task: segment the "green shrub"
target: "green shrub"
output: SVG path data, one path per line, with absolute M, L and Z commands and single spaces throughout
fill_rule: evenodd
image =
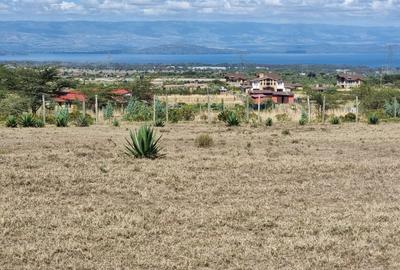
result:
M 376 125 L 379 124 L 379 120 L 378 116 L 374 113 L 368 116 L 368 123 L 372 125 Z
M 164 127 L 165 126 L 165 122 L 163 120 L 159 119 L 158 118 L 154 124 L 155 127 Z
M 207 148 L 212 146 L 213 144 L 213 139 L 207 134 L 200 134 L 195 140 L 195 145 L 200 148 Z
M 4 97 L 5 98 L 0 98 L 0 116 L 5 116 L 12 115 L 17 117 L 18 116 L 25 112 L 31 107 L 31 103 L 29 99 L 23 96 L 20 96 L 16 94 L 9 94 Z M 1 84 L 1 80 L 0 78 L 0 82 Z
M 52 125 L 56 124 L 55 123 L 55 116 L 52 114 L 47 114 L 46 117 L 46 123 Z
M 267 127 L 271 127 L 273 124 L 273 119 L 270 117 L 268 117 L 265 122 L 265 124 Z
M 35 119 L 33 115 L 29 113 L 24 113 L 20 116 L 19 123 L 22 127 L 34 127 L 36 126 Z
M 240 121 L 236 114 L 236 113 L 231 111 L 228 115 L 228 116 L 226 120 L 227 125 L 230 126 L 238 126 L 240 125 Z
M 308 124 L 306 123 L 310 120 L 309 119 L 308 113 L 307 113 L 303 110 L 302 109 L 301 117 L 299 121 L 300 126 L 301 125 L 303 125 Z
M 226 122 L 228 116 L 230 112 L 231 111 L 225 110 L 223 111 L 221 111 L 218 115 L 218 117 L 217 117 L 219 121 L 224 122 Z
M 175 108 L 169 111 L 169 121 L 173 123 L 177 123 L 182 120 L 179 112 L 179 109 Z
M 87 116 L 86 116 L 82 114 L 78 116 L 75 122 L 75 125 L 78 127 L 88 127 L 90 126 L 90 122 Z
M 332 125 L 339 125 L 340 123 L 340 118 L 336 116 L 332 116 L 334 117 L 331 117 L 330 122 Z
M 69 116 L 68 109 L 66 108 L 62 108 L 62 109 L 57 112 L 56 111 L 55 118 L 55 123 L 57 127 L 67 127 L 68 125 L 69 120 Z
M 119 127 L 120 125 L 120 121 L 119 123 L 118 119 L 114 118 L 112 122 L 112 125 L 115 127 Z
M 128 104 L 127 108 L 125 110 L 124 120 L 129 121 L 147 121 L 151 120 L 152 116 L 152 109 L 144 103 L 140 101 L 135 99 L 131 99 Z
M 151 127 L 147 126 L 143 126 L 134 132 L 130 131 L 129 138 L 126 139 L 127 145 L 125 145 L 126 153 L 129 157 L 130 156 L 137 158 L 145 158 L 154 159 L 160 157 L 160 151 L 159 142 L 161 137 L 156 138 L 154 131 Z
M 356 122 L 356 114 L 349 112 L 351 113 L 348 113 L 345 115 L 343 120 L 346 122 Z
M 35 122 L 35 127 L 40 128 L 46 127 L 45 126 L 45 124 L 43 120 L 41 119 L 36 119 L 34 120 Z
M 394 101 L 385 101 L 384 108 L 385 113 L 391 117 L 399 117 L 400 115 L 400 103 L 399 103 L 396 98 Z
M 6 122 L 6 127 L 12 128 L 16 128 L 18 125 L 17 117 L 16 117 L 12 115 L 11 115 L 7 117 Z
M 277 114 L 276 117 L 279 122 L 286 122 L 290 120 L 289 116 L 285 113 L 281 114 Z
M 114 113 L 114 109 L 111 103 L 109 101 L 106 106 L 103 110 L 103 116 L 105 120 L 110 120 L 110 122 L 112 118 Z
M 185 121 L 193 121 L 195 118 L 195 112 L 191 105 L 185 105 L 184 106 L 180 108 L 180 110 L 181 118 Z
M 250 122 L 250 127 L 254 128 L 258 128 L 259 126 L 259 121 L 256 119 L 252 118 Z

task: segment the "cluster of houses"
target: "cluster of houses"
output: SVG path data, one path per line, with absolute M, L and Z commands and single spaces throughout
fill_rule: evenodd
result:
M 254 103 L 262 103 L 269 99 L 278 104 L 292 104 L 295 100 L 295 96 L 292 90 L 303 90 L 303 85 L 297 83 L 293 84 L 285 84 L 282 78 L 279 74 L 272 72 L 259 72 L 254 79 L 248 79 L 244 74 L 236 73 L 226 74 L 225 78 L 228 83 L 233 86 L 240 87 L 243 92 L 249 95 Z M 348 89 L 361 86 L 364 78 L 360 75 L 352 73 L 341 73 L 337 75 L 337 88 Z M 329 86 L 318 85 L 315 89 L 317 91 L 322 91 Z

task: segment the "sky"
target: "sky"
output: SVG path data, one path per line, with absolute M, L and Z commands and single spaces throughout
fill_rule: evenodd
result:
M 375 25 L 386 26 L 400 26 L 400 0 L 150 0 L 24 0 L 0 0 L 0 20 L 39 20 L 43 21 L 62 20 L 128 21 L 147 20 L 229 21 L 256 21 L 278 23 L 305 23 L 362 25 L 371 26 Z

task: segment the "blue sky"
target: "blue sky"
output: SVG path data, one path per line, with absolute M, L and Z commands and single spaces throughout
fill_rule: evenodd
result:
M 0 0 L 0 20 L 92 20 L 105 21 L 110 20 L 114 21 L 139 20 L 177 20 L 246 21 L 257 21 L 283 23 L 314 23 L 337 24 L 368 25 L 400 25 L 400 0 L 272 0 L 146 0 Z

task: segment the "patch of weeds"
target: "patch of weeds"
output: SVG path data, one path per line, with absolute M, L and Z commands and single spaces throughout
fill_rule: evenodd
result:
M 195 140 L 195 145 L 200 148 L 208 148 L 212 146 L 214 142 L 211 136 L 207 134 L 200 134 Z

